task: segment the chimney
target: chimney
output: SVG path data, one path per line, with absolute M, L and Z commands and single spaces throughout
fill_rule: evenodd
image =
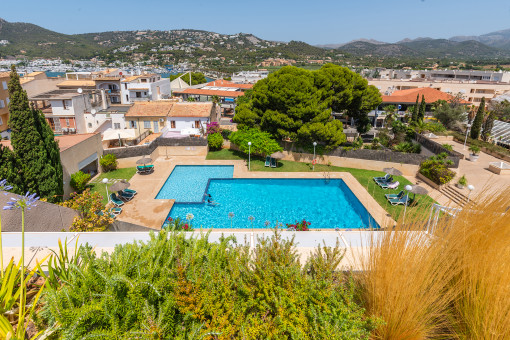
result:
M 106 98 L 105 89 L 101 89 L 101 95 L 102 109 L 107 109 L 108 105 L 107 107 L 107 102 Z

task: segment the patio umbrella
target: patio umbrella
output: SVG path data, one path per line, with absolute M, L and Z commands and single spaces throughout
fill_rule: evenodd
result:
M 135 163 L 138 164 L 142 164 L 144 165 L 148 163 L 152 163 L 152 159 L 148 157 L 143 157 L 145 158 L 140 159 Z
M 283 153 L 279 151 L 277 152 L 276 152 L 270 155 L 273 158 L 277 159 L 281 159 L 285 157 L 285 153 L 284 155 Z
M 408 191 L 414 194 L 413 199 L 414 202 L 415 198 L 416 194 L 423 195 L 424 195 L 428 194 L 428 190 L 425 188 L 418 185 L 413 185 L 411 190 Z
M 388 174 L 394 176 L 401 176 L 402 174 L 402 172 L 392 167 L 390 168 L 384 168 L 383 171 Z
M 109 188 L 112 192 L 116 192 L 124 190 L 130 187 L 130 183 L 125 180 L 120 180 L 122 181 L 119 181 L 110 186 L 110 188 Z

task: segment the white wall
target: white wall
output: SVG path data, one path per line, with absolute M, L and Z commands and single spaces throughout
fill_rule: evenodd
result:
M 202 125 L 203 129 L 206 129 L 206 125 L 209 121 L 209 118 L 187 117 L 168 117 L 167 120 L 167 126 L 169 131 L 180 131 L 184 129 L 196 128 L 200 128 L 193 125 L 196 120 L 200 120 Z M 171 128 L 171 121 L 176 121 L 175 128 Z
M 121 83 L 121 104 L 129 104 L 136 100 L 156 101 L 164 98 L 162 95 L 171 95 L 170 86 L 170 81 L 166 78 L 159 80 L 160 81 L 143 83 L 139 82 Z M 136 98 L 136 92 L 146 92 L 147 92 L 147 97 L 142 93 L 142 98 Z M 145 90 L 130 90 L 132 89 L 147 89 Z M 129 95 L 129 100 L 125 97 Z M 158 92 L 158 86 L 159 88 L 159 95 Z M 127 89 L 125 88 L 127 83 Z

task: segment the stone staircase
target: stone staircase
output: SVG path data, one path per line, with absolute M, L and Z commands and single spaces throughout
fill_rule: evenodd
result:
M 459 207 L 463 207 L 468 206 L 472 207 L 477 204 L 474 202 L 471 196 L 468 203 L 468 201 L 467 190 L 458 189 L 456 186 L 448 184 L 439 190 L 442 194 L 458 205 Z

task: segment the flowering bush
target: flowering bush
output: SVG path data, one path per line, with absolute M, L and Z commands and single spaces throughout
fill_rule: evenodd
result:
M 179 218 L 174 219 L 170 217 L 168 217 L 164 225 L 164 228 L 169 230 L 178 231 L 193 231 L 193 228 L 191 222 L 186 222 L 182 220 Z
M 311 223 L 306 221 L 304 218 L 301 222 L 297 222 L 296 220 L 295 224 L 286 224 L 287 228 L 292 229 L 298 231 L 308 231 L 309 229 L 309 227 L 308 227 Z
M 218 122 L 212 122 L 207 124 L 206 125 L 206 133 L 207 135 L 211 134 L 220 133 L 221 131 L 220 127 Z
M 102 205 L 102 197 L 98 192 L 91 193 L 90 189 L 86 189 L 83 193 L 79 194 L 75 193 L 71 194 L 71 199 L 67 200 L 59 205 L 79 211 L 80 215 L 75 217 L 70 229 L 72 231 L 105 231 L 114 221 L 107 209 Z

